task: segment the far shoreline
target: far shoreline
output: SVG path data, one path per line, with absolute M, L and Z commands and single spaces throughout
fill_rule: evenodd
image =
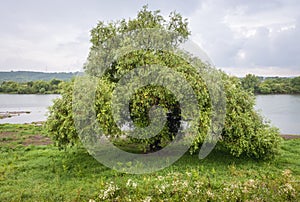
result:
M 23 114 L 29 114 L 32 112 L 30 111 L 7 111 L 5 112 L 0 112 L 0 119 L 4 119 L 9 118 L 16 116 L 19 116 Z

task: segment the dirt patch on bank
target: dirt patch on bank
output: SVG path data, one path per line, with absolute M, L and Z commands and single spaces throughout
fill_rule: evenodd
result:
M 31 135 L 33 136 L 29 136 L 21 143 L 25 146 L 32 145 L 47 145 L 52 144 L 52 142 L 50 138 L 44 136 L 38 135 Z
M 0 132 L 0 139 L 5 138 L 11 138 L 16 136 L 17 132 Z
M 287 140 L 292 139 L 299 139 L 300 137 L 300 135 L 291 135 L 285 134 L 281 134 L 281 138 L 282 137 Z
M 0 132 L 0 145 L 16 145 L 20 144 L 24 146 L 33 145 L 48 145 L 53 143 L 51 139 L 48 137 L 47 137 L 40 135 L 21 135 L 16 132 Z

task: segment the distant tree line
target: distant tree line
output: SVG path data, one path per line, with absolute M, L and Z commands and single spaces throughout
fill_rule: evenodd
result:
M 283 77 L 262 77 L 251 74 L 247 74 L 245 77 L 241 78 L 241 84 L 244 89 L 255 94 L 300 94 L 300 76 L 291 78 Z M 42 80 L 22 82 L 10 81 L 3 81 L 0 85 L 0 93 L 21 94 L 59 94 L 62 88 L 62 84 L 67 82 L 59 79 L 53 79 L 49 81 Z
M 49 81 L 53 79 L 63 80 L 64 81 L 69 80 L 73 77 L 81 73 L 77 72 L 57 72 L 53 73 L 43 72 L 23 71 L 11 71 L 9 72 L 0 72 L 0 83 L 2 83 L 4 81 L 26 82 L 33 81 L 43 80 L 44 81 Z
M 63 81 L 58 79 L 53 79 L 49 81 L 38 80 L 38 81 L 19 82 L 11 81 L 3 81 L 0 86 L 0 93 L 20 94 L 59 94 L 62 87 Z
M 260 77 L 252 74 L 248 74 L 243 78 L 241 78 L 241 82 L 242 86 L 245 90 L 249 91 L 255 94 L 300 94 L 300 76 L 291 78 L 283 77 Z

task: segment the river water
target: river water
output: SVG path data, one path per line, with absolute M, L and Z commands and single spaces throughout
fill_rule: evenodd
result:
M 279 128 L 281 133 L 286 134 L 300 134 L 300 95 L 258 95 L 256 98 L 256 109 L 260 110 L 260 111 L 264 117 L 271 121 L 271 124 Z
M 0 124 L 5 123 L 13 123 L 11 124 L 20 123 L 30 123 L 34 122 L 45 121 L 47 118 L 48 107 L 52 104 L 52 100 L 56 98 L 60 97 L 60 95 L 55 95 L 51 94 L 47 95 L 37 95 L 5 94 L 0 94 L 0 113 L 2 114 L 8 112 L 31 112 L 29 113 L 22 113 L 19 115 L 13 116 L 9 118 L 0 119 Z
M 261 112 L 265 118 L 271 121 L 271 124 L 279 128 L 281 133 L 286 134 L 300 134 L 300 95 L 258 95 L 256 98 L 256 104 L 255 108 Z M 0 123 L 28 123 L 41 121 L 45 121 L 47 118 L 47 108 L 52 104 L 52 100 L 56 98 L 60 97 L 60 95 L 22 95 L 4 94 L 0 94 L 0 113 L 19 111 L 30 111 L 30 114 L 21 114 L 18 116 L 14 116 L 10 118 L 0 119 Z

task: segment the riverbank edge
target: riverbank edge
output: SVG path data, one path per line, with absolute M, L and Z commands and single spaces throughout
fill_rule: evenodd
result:
M 1 124 L 0 122 L 0 126 L 3 125 L 16 125 L 14 126 L 23 125 L 30 125 L 41 126 L 46 122 L 42 121 L 40 121 L 38 122 L 27 123 L 19 124 L 3 123 Z M 287 140 L 292 139 L 298 139 L 300 138 L 300 134 L 280 134 L 280 135 L 282 138 Z

